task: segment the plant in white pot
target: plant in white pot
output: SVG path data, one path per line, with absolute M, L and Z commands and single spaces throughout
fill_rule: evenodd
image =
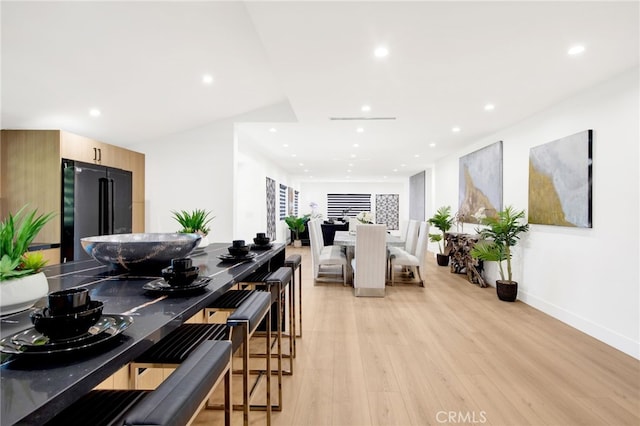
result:
M 449 256 L 444 251 L 444 245 L 446 232 L 450 230 L 453 225 L 454 219 L 451 215 L 451 206 L 441 206 L 432 217 L 428 219 L 428 223 L 440 230 L 440 234 L 429 234 L 430 241 L 438 243 L 439 252 L 436 256 L 438 265 L 443 266 L 447 266 L 449 262 Z
M 46 263 L 41 252 L 28 252 L 29 246 L 42 228 L 55 215 L 51 213 L 38 215 L 36 209 L 24 214 L 25 206 L 14 215 L 11 214 L 0 223 L 0 315 L 10 314 L 30 308 L 38 300 L 47 295 L 49 289 L 47 279 L 41 269 Z
M 194 233 L 198 234 L 202 237 L 198 246 L 200 249 L 205 247 L 209 244 L 208 237 L 210 230 L 209 224 L 216 216 L 210 216 L 212 212 L 201 209 L 196 209 L 192 211 L 187 211 L 183 210 L 179 212 L 175 211 L 172 211 L 173 217 L 182 227 L 178 232 L 183 233 Z
M 496 281 L 496 289 L 499 300 L 514 302 L 517 297 L 518 283 L 512 280 L 512 267 L 511 263 L 512 253 L 511 248 L 517 244 L 521 234 L 528 231 L 530 225 L 521 223 L 525 216 L 524 210 L 516 210 L 508 205 L 504 210 L 499 212 L 494 216 L 485 217 L 481 222 L 486 228 L 476 230 L 481 239 L 470 252 L 472 257 L 485 261 L 494 261 L 498 263 L 500 279 Z M 507 268 L 506 275 L 503 266 L 503 261 L 506 261 Z

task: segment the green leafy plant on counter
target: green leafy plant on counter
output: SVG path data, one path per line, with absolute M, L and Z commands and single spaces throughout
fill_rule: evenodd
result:
M 179 212 L 175 211 L 172 211 L 173 217 L 183 228 L 177 232 L 184 233 L 198 233 L 204 235 L 208 235 L 210 228 L 208 225 L 216 216 L 210 216 L 212 212 L 201 209 L 196 209 L 190 212 L 183 210 Z
M 14 215 L 10 214 L 7 218 L 0 223 L 0 281 L 7 280 L 37 273 L 46 263 L 41 253 L 33 252 L 28 252 L 29 246 L 40 231 L 45 225 L 49 221 L 54 217 L 54 213 L 41 214 L 37 215 L 37 209 L 24 214 L 25 206 Z

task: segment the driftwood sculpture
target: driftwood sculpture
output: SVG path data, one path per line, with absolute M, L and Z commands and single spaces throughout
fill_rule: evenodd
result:
M 483 261 L 473 258 L 469 253 L 478 240 L 478 236 L 474 235 L 458 233 L 447 233 L 445 236 L 446 241 L 445 254 L 450 255 L 450 269 L 451 273 L 463 274 L 467 273 L 467 279 L 472 283 L 477 284 L 481 287 L 488 287 L 481 274 L 483 267 Z

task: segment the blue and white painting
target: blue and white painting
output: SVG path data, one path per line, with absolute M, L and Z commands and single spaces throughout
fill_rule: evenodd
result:
M 592 224 L 592 130 L 587 130 L 530 149 L 529 162 L 529 196 L 528 219 L 529 223 L 575 227 L 591 228 Z
M 479 223 L 481 218 L 485 216 L 493 216 L 498 211 L 502 209 L 502 196 L 503 192 L 502 173 L 502 140 L 462 157 L 459 161 L 459 214 L 465 223 Z

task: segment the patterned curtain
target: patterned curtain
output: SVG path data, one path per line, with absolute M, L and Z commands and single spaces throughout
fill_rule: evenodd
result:
M 276 238 L 276 181 L 266 176 L 266 195 L 267 219 L 267 236 L 273 240 L 277 239 Z
M 386 224 L 388 230 L 399 230 L 399 194 L 376 194 L 376 210 L 375 214 L 376 218 L 376 223 L 381 224 Z

